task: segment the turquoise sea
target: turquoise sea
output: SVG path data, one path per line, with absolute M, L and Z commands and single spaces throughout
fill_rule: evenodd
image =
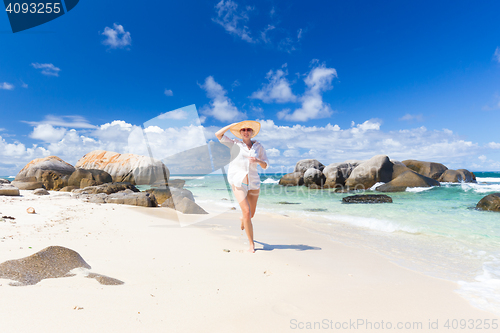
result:
M 331 190 L 310 190 L 305 187 L 284 187 L 277 184 L 282 174 L 271 174 L 261 175 L 262 182 L 257 214 L 261 211 L 302 218 L 304 228 L 311 232 L 321 233 L 333 240 L 379 253 L 400 265 L 437 277 L 458 282 L 460 286 L 459 293 L 477 307 L 500 315 L 500 213 L 475 210 L 476 203 L 487 194 L 500 192 L 500 172 L 476 172 L 478 183 L 444 183 L 441 187 L 425 188 L 413 188 L 401 193 L 389 193 L 393 200 L 393 204 L 342 204 L 342 198 L 352 194 L 336 193 Z M 233 202 L 222 175 L 192 176 L 171 176 L 186 179 L 186 187 L 194 193 L 196 201 L 201 205 L 209 207 L 213 205 L 238 207 L 237 203 Z M 257 228 L 255 239 L 259 240 Z
M 277 184 L 282 174 L 261 174 L 262 183 L 257 212 L 266 212 L 300 218 L 305 232 L 314 232 L 351 246 L 364 248 L 383 255 L 399 265 L 436 277 L 458 282 L 460 287 L 457 291 L 477 307 L 500 315 L 500 213 L 479 211 L 474 208 L 480 199 L 490 193 L 500 192 L 500 172 L 475 172 L 478 184 L 464 183 L 457 184 L 445 183 L 440 187 L 426 188 L 414 188 L 401 193 L 389 193 L 393 200 L 393 204 L 342 204 L 342 197 L 352 194 L 336 193 L 331 190 L 311 190 L 305 187 L 284 187 Z M 193 192 L 197 203 L 204 207 L 217 207 L 223 210 L 238 206 L 227 187 L 222 175 L 172 175 L 171 178 L 186 179 L 186 187 Z M 260 235 L 256 226 L 256 239 L 266 242 L 265 235 Z M 1 177 L 12 181 L 12 177 Z

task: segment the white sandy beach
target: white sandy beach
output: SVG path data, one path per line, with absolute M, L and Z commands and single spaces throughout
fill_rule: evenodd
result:
M 500 322 L 500 318 L 471 306 L 466 300 L 453 291 L 459 288 L 455 283 L 427 276 L 398 266 L 382 256 L 338 243 L 300 227 L 300 220 L 257 212 L 254 223 L 258 251 L 254 254 L 247 253 L 246 235 L 239 228 L 238 211 L 232 211 L 186 227 L 181 227 L 168 208 L 146 208 L 109 204 L 89 204 L 73 198 L 67 193 L 51 192 L 50 196 L 36 197 L 29 191 L 22 191 L 22 197 L 0 197 L 0 215 L 16 217 L 0 223 L 0 262 L 25 257 L 52 245 L 64 246 L 78 252 L 91 267 L 91 271 L 121 280 L 124 284 L 115 286 L 101 285 L 95 280 L 78 276 L 43 280 L 35 285 L 14 287 L 5 279 L 0 279 L 0 326 L 2 332 L 263 332 L 308 331 L 308 322 L 319 331 L 336 330 L 370 332 L 379 330 L 450 332 L 455 330 L 444 327 L 446 320 L 486 320 Z M 37 214 L 26 214 L 26 208 L 35 207 Z

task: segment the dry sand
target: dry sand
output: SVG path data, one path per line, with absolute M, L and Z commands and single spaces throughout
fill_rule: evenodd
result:
M 454 291 L 459 288 L 455 283 L 426 276 L 398 266 L 382 256 L 338 243 L 300 227 L 300 221 L 289 218 L 257 213 L 254 223 L 258 251 L 254 254 L 247 253 L 246 235 L 239 228 L 238 211 L 232 211 L 186 227 L 180 227 L 172 211 L 165 208 L 145 208 L 105 204 L 101 205 L 85 203 L 65 193 L 51 192 L 50 196 L 36 197 L 30 191 L 22 191 L 22 197 L 0 197 L 0 216 L 13 216 L 16 220 L 6 219 L 0 223 L 0 263 L 29 256 L 49 246 L 62 246 L 75 251 L 92 267 L 91 271 L 123 281 L 123 285 L 103 285 L 94 279 L 84 278 L 89 273 L 73 271 L 77 276 L 44 279 L 34 285 L 13 287 L 8 279 L 0 279 L 0 332 L 256 332 L 314 331 L 307 324 L 319 331 L 346 331 L 373 332 L 390 328 L 396 332 L 450 332 L 455 330 L 444 327 L 446 320 L 469 320 L 500 319 L 489 313 L 474 308 Z M 35 207 L 37 214 L 26 214 L 26 207 Z

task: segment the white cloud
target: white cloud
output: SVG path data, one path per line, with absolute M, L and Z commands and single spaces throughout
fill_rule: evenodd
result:
M 116 128 L 121 130 L 130 131 L 132 130 L 133 126 L 133 125 L 126 122 L 122 120 L 115 120 L 110 123 L 106 123 L 98 127 L 102 130 L 106 130 L 112 128 Z
M 8 142 L 0 136 L 0 156 L 5 157 L 0 160 L 0 175 L 14 175 L 33 159 L 53 155 L 58 156 L 67 162 L 73 165 L 84 155 L 94 150 L 99 149 L 114 151 L 120 153 L 134 153 L 149 156 L 148 148 L 142 140 L 129 140 L 136 132 L 143 136 L 141 127 L 126 122 L 122 120 L 116 120 L 96 127 L 91 132 L 86 129 L 75 129 L 67 130 L 63 128 L 56 128 L 48 124 L 36 125 L 30 137 L 44 141 L 38 145 L 34 145 L 30 148 L 19 142 Z M 205 135 L 203 135 L 203 127 L 191 125 L 178 128 L 161 128 L 157 126 L 148 126 L 144 131 L 147 135 L 149 143 L 155 158 L 164 158 L 184 150 L 205 145 Z
M 34 145 L 30 148 L 27 148 L 24 144 L 17 141 L 11 142 L 10 143 L 0 136 L 0 156 L 4 157 L 0 161 L 0 174 L 3 176 L 15 176 L 27 163 L 33 159 L 51 155 L 45 148 Z
M 280 156 L 280 151 L 278 149 L 274 148 L 269 148 L 271 149 L 266 149 L 266 153 L 268 157 L 275 157 Z
M 132 41 L 131 38 L 130 32 L 125 31 L 124 26 L 113 23 L 114 28 L 105 27 L 104 31 L 101 35 L 108 37 L 102 41 L 102 44 L 108 45 L 110 49 L 123 48 L 130 45 Z
M 28 84 L 24 83 L 26 82 L 21 81 L 22 83 L 21 87 L 22 86 L 24 88 L 28 88 Z
M 422 114 L 418 114 L 414 115 L 406 113 L 403 117 L 399 118 L 400 121 L 407 121 L 411 122 L 412 121 L 416 121 L 420 122 L 423 121 L 423 116 Z
M 497 47 L 494 53 L 494 57 L 496 61 L 500 63 L 500 47 Z
M 5 90 L 12 90 L 14 89 L 14 85 L 6 82 L 2 82 L 4 83 L 0 83 L 0 89 Z
M 208 97 L 211 99 L 210 106 L 206 106 L 200 111 L 205 114 L 213 117 L 221 121 L 232 121 L 244 117 L 244 114 L 238 111 L 238 110 L 231 100 L 226 96 L 227 92 L 221 85 L 216 82 L 212 76 L 210 76 L 205 79 L 205 83 L 203 85 L 199 86 L 206 91 Z
M 258 106 L 253 106 L 252 105 L 251 110 L 255 113 L 263 115 L 264 109 L 262 107 Z
M 333 68 L 327 68 L 324 64 L 320 64 L 312 69 L 304 80 L 307 87 L 306 91 L 300 99 L 302 106 L 296 110 L 291 114 L 285 110 L 279 112 L 277 117 L 290 121 L 299 121 L 303 122 L 312 119 L 329 117 L 333 112 L 329 104 L 324 103 L 322 96 L 323 91 L 332 89 L 331 83 L 334 78 L 337 77 L 337 71 Z
M 340 162 L 350 159 L 364 160 L 379 154 L 384 154 L 395 160 L 416 159 L 442 163 L 451 168 L 471 168 L 473 160 L 477 161 L 478 152 L 486 149 L 473 142 L 462 140 L 459 135 L 449 131 L 428 130 L 424 127 L 395 131 L 383 131 L 381 121 L 373 119 L 359 124 L 354 124 L 349 128 L 342 129 L 337 125 L 328 124 L 323 127 L 298 125 L 288 126 L 278 126 L 271 120 L 261 120 L 261 130 L 257 138 L 264 146 L 272 151 L 278 150 L 281 154 L 276 156 L 269 156 L 271 169 L 269 172 L 289 172 L 298 160 L 306 158 L 314 158 L 326 165 L 335 162 Z M 285 166 L 286 170 L 281 170 L 280 166 Z
M 154 133 L 159 134 L 164 133 L 164 130 L 161 128 L 157 126 L 149 126 L 143 130 L 145 131 L 143 132 L 150 133 Z
M 247 42 L 251 43 L 255 43 L 255 40 L 249 35 L 251 34 L 248 27 L 246 24 L 249 19 L 248 12 L 252 10 L 252 7 L 246 7 L 246 10 L 238 10 L 238 5 L 236 2 L 229 0 L 226 1 L 222 0 L 215 6 L 217 16 L 211 20 L 220 25 L 229 33 L 238 37 Z
M 235 90 L 233 89 L 241 85 L 241 83 L 237 80 L 235 80 L 231 85 L 232 90 Z
M 164 113 L 157 117 L 160 119 L 170 119 L 181 120 L 186 119 L 188 118 L 188 114 L 187 112 L 180 109 L 176 110 Z
M 288 126 L 277 125 L 271 120 L 260 120 L 262 127 L 256 139 L 262 143 L 267 150 L 271 168 L 268 172 L 289 172 L 298 160 L 306 158 L 314 158 L 326 165 L 351 159 L 364 160 L 378 154 L 384 154 L 395 160 L 415 159 L 439 162 L 452 169 L 463 168 L 478 170 L 480 162 L 483 170 L 499 170 L 494 167 L 500 165 L 500 161 L 487 158 L 489 152 L 496 153 L 500 147 L 500 143 L 493 142 L 483 145 L 461 139 L 458 134 L 448 130 L 429 130 L 424 127 L 384 132 L 381 120 L 371 119 L 358 124 L 354 123 L 350 127 L 342 128 L 336 124 L 328 124 L 324 126 L 306 126 L 299 124 Z M 92 130 L 84 128 L 70 130 L 49 124 L 36 124 L 30 137 L 41 141 L 35 145 L 28 145 L 9 137 L 0 137 L 0 164 L 0 175 L 14 175 L 32 159 L 51 155 L 55 155 L 74 165 L 85 154 L 96 149 L 108 150 L 123 153 L 133 153 L 149 156 L 148 148 L 140 138 L 145 132 L 154 157 L 161 159 L 190 148 L 197 147 L 205 144 L 205 138 L 215 140 L 214 134 L 220 127 L 187 126 L 166 128 L 154 125 L 146 127 L 144 131 L 140 127 L 122 120 L 117 120 L 94 127 Z M 138 140 L 129 140 L 135 133 L 139 134 Z
M 500 143 L 493 142 L 489 142 L 487 146 L 492 149 L 500 149 Z
M 275 29 L 275 26 L 269 24 L 265 29 L 261 31 L 261 40 L 265 43 L 271 43 L 271 41 L 267 35 L 267 32 Z
M 33 126 L 44 124 L 48 124 L 54 126 L 68 127 L 75 128 L 94 128 L 97 127 L 89 123 L 87 119 L 83 117 L 78 115 L 62 116 L 46 115 L 43 121 L 21 121 L 27 123 Z
M 266 78 L 268 79 L 269 83 L 265 85 L 259 90 L 253 93 L 249 98 L 259 99 L 266 103 L 270 103 L 274 102 L 281 103 L 294 102 L 298 99 L 293 93 L 290 87 L 290 83 L 286 78 L 289 72 L 279 69 L 275 71 L 271 70 L 267 73 Z M 282 66 L 286 69 L 286 64 Z
M 363 132 L 365 132 L 371 130 L 376 130 L 376 131 L 380 130 L 381 122 L 377 120 L 373 119 L 375 120 L 368 120 L 360 124 L 355 125 L 354 121 L 353 123 L 352 121 L 351 127 L 351 131 L 353 134 L 357 134 Z
M 249 13 L 254 11 L 256 16 L 260 12 L 251 6 L 247 6 L 243 9 L 239 8 L 238 4 L 234 1 L 230 0 L 221 0 L 215 7 L 216 16 L 211 20 L 224 28 L 226 32 L 241 39 L 242 40 L 254 44 L 263 44 L 275 47 L 283 51 L 290 53 L 295 50 L 303 35 L 303 30 L 298 28 L 295 38 L 295 33 L 291 33 L 286 29 L 280 28 L 279 24 L 281 20 L 276 13 L 274 6 L 269 13 L 269 17 L 257 19 L 256 24 L 263 22 L 265 24 L 253 29 L 254 35 L 248 25 L 250 18 Z
M 48 124 L 40 124 L 42 125 L 37 125 L 33 130 L 33 131 L 30 135 L 31 138 L 41 140 L 47 142 L 54 142 L 62 139 L 64 136 L 67 130 L 63 128 L 54 128 L 52 125 Z
M 41 73 L 47 76 L 54 76 L 58 77 L 61 70 L 61 69 L 53 65 L 52 63 L 48 64 L 48 63 L 43 64 L 35 63 L 30 64 L 36 69 L 42 69 Z
M 173 94 L 172 90 L 166 89 L 165 88 L 164 94 L 167 96 L 173 96 Z

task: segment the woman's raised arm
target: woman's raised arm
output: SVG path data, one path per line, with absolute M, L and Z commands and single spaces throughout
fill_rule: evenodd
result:
M 231 124 L 226 126 L 221 129 L 215 133 L 215 134 L 219 141 L 220 140 L 221 140 L 224 134 L 227 130 L 230 130 L 228 129 L 237 123 L 233 123 Z

